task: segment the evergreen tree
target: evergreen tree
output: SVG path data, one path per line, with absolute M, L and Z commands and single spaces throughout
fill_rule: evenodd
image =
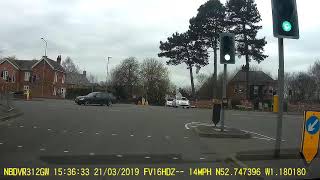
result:
M 257 24 L 262 20 L 256 4 L 253 0 L 230 0 L 226 3 L 227 15 L 227 19 L 229 31 L 236 35 L 236 43 L 237 53 L 239 57 L 245 56 L 246 64 L 245 68 L 246 72 L 247 89 L 246 94 L 249 99 L 249 72 L 250 68 L 249 67 L 249 63 L 253 60 L 259 63 L 269 56 L 264 54 L 264 47 L 267 43 L 265 37 L 260 39 L 257 36 L 258 31 L 263 27 Z
M 214 64 L 213 85 L 213 97 L 217 99 L 217 52 L 219 45 L 219 40 L 220 34 L 224 31 L 226 24 L 225 20 L 226 14 L 224 5 L 218 0 L 209 0 L 204 4 L 199 7 L 197 16 L 190 19 L 190 31 L 196 35 L 198 39 L 202 40 L 208 48 L 212 48 L 214 53 Z
M 166 42 L 160 41 L 160 48 L 161 52 L 157 55 L 160 57 L 164 57 L 169 58 L 166 65 L 178 65 L 184 63 L 187 65 L 187 69 L 189 69 L 191 82 L 192 91 L 192 95 L 194 98 L 195 92 L 193 73 L 193 67 L 199 68 L 204 66 L 208 64 L 208 54 L 207 50 L 202 41 L 198 39 L 189 31 L 188 31 L 184 33 L 175 33 L 170 37 L 168 37 Z

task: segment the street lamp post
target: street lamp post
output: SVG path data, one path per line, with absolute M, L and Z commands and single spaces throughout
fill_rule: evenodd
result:
M 45 42 L 45 56 L 47 56 L 47 42 L 44 38 L 40 38 Z
M 42 84 L 42 97 L 44 97 L 44 80 L 45 76 L 44 78 L 45 74 L 45 60 L 42 61 L 44 61 L 43 65 L 43 69 Z M 43 57 L 47 57 L 47 42 L 44 38 L 40 38 L 45 42 L 45 56 Z
M 108 91 L 108 87 L 109 73 L 109 62 L 112 57 L 108 56 L 110 57 L 107 57 L 107 73 L 106 86 L 106 91 Z

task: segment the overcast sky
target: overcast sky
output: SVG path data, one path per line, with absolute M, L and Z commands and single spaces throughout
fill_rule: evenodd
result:
M 60 53 L 63 59 L 69 55 L 81 69 L 98 76 L 100 80 L 105 80 L 106 68 L 106 58 L 111 55 L 110 69 L 116 66 L 123 59 L 130 56 L 135 56 L 141 61 L 147 57 L 156 57 L 159 52 L 159 41 L 164 40 L 174 32 L 185 32 L 188 28 L 189 19 L 196 15 L 198 7 L 207 0 L 0 0 L 0 20 L 1 24 L 0 33 L 0 56 L 9 56 L 14 55 L 19 59 L 41 58 L 44 53 L 44 42 L 39 38 L 44 37 L 48 42 L 48 56 L 54 60 Z M 296 71 L 307 71 L 316 59 L 320 59 L 320 32 L 320 25 L 319 0 L 297 0 L 300 29 L 300 40 L 285 40 L 285 71 L 289 72 Z M 258 8 L 262 16 L 263 29 L 259 33 L 260 38 L 265 36 L 268 43 L 265 48 L 265 53 L 270 56 L 259 65 L 266 71 L 271 72 L 276 78 L 278 65 L 277 52 L 277 40 L 273 37 L 272 30 L 271 0 L 257 0 Z M 179 86 L 189 86 L 189 74 L 184 64 L 176 67 L 169 66 L 172 81 Z M 212 58 L 210 58 L 210 64 L 199 72 L 208 74 L 213 72 Z M 238 59 L 236 65 L 229 66 L 231 70 L 245 63 L 244 59 Z M 219 71 L 223 70 L 219 66 Z

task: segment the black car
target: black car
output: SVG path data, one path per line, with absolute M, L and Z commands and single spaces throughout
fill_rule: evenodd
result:
M 106 93 L 102 92 L 93 92 L 85 96 L 79 96 L 75 99 L 75 103 L 77 103 L 79 105 L 97 104 L 101 105 L 105 105 L 110 106 L 111 104 L 111 100 L 110 96 Z

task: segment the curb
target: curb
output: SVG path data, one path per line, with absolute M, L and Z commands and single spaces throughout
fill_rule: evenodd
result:
M 199 127 L 194 127 L 196 128 L 193 128 L 196 133 L 201 137 L 205 137 L 220 138 L 234 138 L 247 139 L 251 138 L 251 134 L 247 133 L 219 133 L 220 132 L 214 133 L 207 133 L 202 131 L 197 128 Z
M 23 112 L 16 112 L 16 113 L 2 117 L 0 117 L 0 122 L 8 121 L 10 119 L 18 117 L 24 114 Z

